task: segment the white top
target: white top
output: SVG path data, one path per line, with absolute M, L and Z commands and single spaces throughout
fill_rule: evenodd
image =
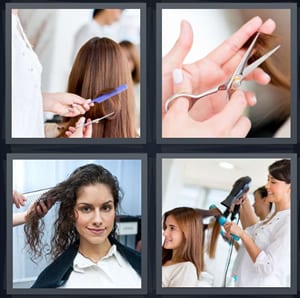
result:
M 42 67 L 37 56 L 34 52 L 24 32 L 17 15 L 12 14 L 12 138 L 23 137 L 33 138 L 36 137 L 44 137 L 44 130 L 43 107 L 41 87 L 41 77 Z
M 141 278 L 126 260 L 121 255 L 117 250 L 116 246 L 114 244 L 106 255 L 96 264 L 78 252 L 73 263 L 73 269 L 66 283 L 61 288 L 141 288 Z
M 291 243 L 290 228 L 290 209 L 288 209 L 276 213 L 276 215 L 265 225 L 263 221 L 247 228 L 246 231 L 255 242 L 255 243 L 261 250 L 255 262 L 252 261 L 243 244 L 240 248 L 233 267 L 232 276 L 236 287 L 290 287 L 290 277 L 291 273 L 290 256 L 291 249 L 290 248 Z M 266 222 L 270 216 L 265 220 Z
M 196 268 L 193 263 L 188 261 L 189 262 L 182 262 L 166 266 L 162 266 L 162 287 L 211 287 L 213 283 L 211 275 L 206 272 L 202 272 L 200 276 L 200 280 L 198 280 Z
M 112 39 L 118 42 L 118 39 L 114 25 L 102 25 L 98 24 L 95 20 L 91 21 L 80 28 L 75 35 L 74 42 L 73 54 L 73 58 L 74 60 L 76 56 L 81 47 L 89 40 L 94 37 L 107 37 Z

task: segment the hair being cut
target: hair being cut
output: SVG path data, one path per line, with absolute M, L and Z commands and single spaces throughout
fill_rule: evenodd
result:
M 104 93 L 109 92 L 123 84 L 127 84 L 128 89 L 120 93 L 101 103 L 97 103 L 88 111 L 83 115 L 88 119 L 94 120 L 113 112 L 115 113 L 111 116 L 102 120 L 98 123 L 93 123 L 92 137 L 97 138 L 107 137 L 110 138 L 132 138 L 137 136 L 135 128 L 135 104 L 133 90 L 133 85 L 127 59 L 119 44 L 108 38 L 101 38 L 95 37 L 86 42 L 79 51 L 75 59 L 69 78 L 67 91 L 78 95 L 87 99 L 94 99 Z M 82 115 L 70 118 L 64 117 L 62 121 L 65 122 L 65 127 L 61 132 L 59 137 L 66 137 L 65 132 L 69 126 L 74 126 L 78 120 Z
M 280 87 L 290 92 L 290 77 L 282 73 L 276 66 L 274 62 L 274 57 L 272 56 L 264 61 L 260 66 L 266 73 L 270 75 L 271 79 L 270 83 L 275 86 Z M 250 64 L 258 59 L 264 55 L 267 51 L 272 49 L 276 43 L 276 46 L 278 43 L 279 37 L 271 34 L 260 33 L 258 38 L 255 44 L 253 53 L 249 59 L 247 64 Z M 278 116 L 277 121 L 281 122 L 285 120 L 290 114 L 290 100 L 283 100 L 281 106 L 278 107 L 277 112 Z M 243 48 L 247 49 L 253 40 L 255 34 L 244 44 Z
M 107 185 L 110 189 L 113 197 L 114 205 L 116 212 L 123 194 L 119 186 L 118 179 L 102 166 L 94 164 L 88 164 L 78 168 L 64 181 L 58 184 L 50 190 L 43 194 L 36 203 L 35 209 L 30 212 L 27 218 L 27 222 L 24 227 L 26 243 L 34 260 L 39 257 L 46 251 L 46 246 L 42 240 L 44 233 L 45 226 L 43 218 L 40 218 L 36 209 L 38 205 L 39 201 L 44 201 L 46 205 L 49 200 L 60 203 L 57 217 L 54 225 L 54 229 L 51 244 L 51 249 L 46 253 L 51 255 L 55 258 L 68 248 L 71 245 L 79 241 L 79 236 L 75 226 L 75 216 L 74 209 L 76 204 L 78 192 L 85 186 L 94 185 L 99 183 Z M 110 235 L 113 236 L 115 232 L 115 226 Z

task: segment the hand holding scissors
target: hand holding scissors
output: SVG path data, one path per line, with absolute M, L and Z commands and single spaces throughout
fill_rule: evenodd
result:
M 189 77 L 191 81 L 191 89 L 193 93 L 200 93 L 213 87 L 227 80 L 233 73 L 245 53 L 242 47 L 249 38 L 258 31 L 263 33 L 270 34 L 275 30 L 276 24 L 270 19 L 263 23 L 260 17 L 254 17 L 241 27 L 241 28 L 205 57 L 192 63 L 188 64 L 183 63 L 186 56 L 189 52 L 192 46 L 193 40 L 193 32 L 190 24 L 186 21 L 182 21 L 180 34 L 178 39 L 173 47 L 167 55 L 163 57 L 162 70 L 162 114 L 165 115 L 165 101 L 174 94 L 173 85 L 172 73 L 174 69 L 182 69 L 184 77 Z M 191 109 L 190 112 L 195 120 L 203 120 L 208 119 L 213 116 L 224 108 L 225 103 L 220 100 L 219 96 L 214 95 L 208 100 L 200 100 L 196 102 Z M 250 74 L 247 79 L 255 80 L 258 84 L 269 84 L 270 78 L 263 70 L 258 67 Z M 245 93 L 248 101 L 251 101 L 252 94 L 248 92 Z
M 189 100 L 185 97 L 180 97 L 170 106 L 170 110 L 164 116 L 162 124 L 162 136 L 165 138 L 205 138 L 228 137 L 245 137 L 250 129 L 251 127 L 251 122 L 247 117 L 243 115 L 244 111 L 248 105 L 247 99 L 243 91 L 237 90 L 232 96 L 230 101 L 225 106 L 223 110 L 212 116 L 208 119 L 201 121 L 194 120 L 189 113 Z M 191 91 L 191 87 L 190 80 L 184 76 L 182 82 L 174 84 L 174 91 L 185 89 L 183 90 Z
M 272 55 L 276 51 L 277 51 L 280 45 L 276 46 L 275 48 L 271 50 L 251 64 L 246 67 L 249 58 L 253 50 L 255 44 L 259 36 L 259 31 L 255 36 L 252 42 L 238 65 L 233 73 L 227 81 L 202 93 L 198 94 L 193 94 L 185 92 L 175 94 L 166 100 L 165 105 L 165 112 L 167 112 L 170 103 L 177 98 L 182 97 L 188 97 L 192 99 L 200 99 L 209 95 L 216 93 L 220 91 L 227 91 L 227 102 L 233 92 L 233 91 L 240 87 L 243 80 L 262 63 Z

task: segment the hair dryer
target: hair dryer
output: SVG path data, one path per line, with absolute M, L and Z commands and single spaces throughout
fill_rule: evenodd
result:
M 233 219 L 235 215 L 239 210 L 239 206 L 234 206 L 234 209 L 230 210 L 231 207 L 233 207 L 238 199 L 242 197 L 244 194 L 248 192 L 251 179 L 249 176 L 244 176 L 246 177 L 242 177 L 235 181 L 235 182 L 231 191 L 227 197 L 220 203 L 223 205 L 228 208 L 227 209 L 224 213 L 225 218 L 226 217 L 228 216 L 230 212 L 233 212 Z

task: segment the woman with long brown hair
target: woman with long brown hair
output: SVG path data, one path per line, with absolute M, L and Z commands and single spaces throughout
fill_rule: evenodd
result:
M 28 215 L 24 228 L 28 247 L 34 259 L 39 258 L 43 253 L 52 254 L 53 262 L 42 271 L 33 285 L 32 288 L 141 288 L 141 257 L 140 253 L 120 243 L 115 237 L 117 216 L 120 201 L 122 197 L 122 192 L 117 178 L 102 166 L 95 164 L 87 164 L 78 168 L 66 179 L 42 195 Z M 59 202 L 58 212 L 49 251 L 42 238 L 44 231 L 44 222 L 39 213 L 38 207 L 40 202 L 44 202 L 48 208 Z
M 211 282 L 205 282 L 202 274 L 204 270 L 204 238 L 206 225 L 202 223 L 203 218 L 216 215 L 217 210 L 204 210 L 185 207 L 178 207 L 165 213 L 163 217 L 163 229 L 164 241 L 162 249 L 162 287 L 194 287 L 201 286 L 211 286 Z M 209 252 L 209 257 L 214 257 L 216 242 L 220 230 L 220 226 L 217 222 L 214 226 L 211 238 Z
M 114 138 L 132 138 L 137 136 L 135 125 L 135 106 L 132 81 L 127 59 L 119 44 L 108 38 L 101 38 L 95 37 L 86 42 L 79 51 L 76 57 L 70 73 L 67 90 L 88 99 L 94 99 L 104 93 L 106 93 L 124 84 L 128 85 L 128 89 L 100 103 L 95 103 L 84 116 L 87 119 L 94 120 L 113 112 L 113 114 L 97 123 L 92 123 L 92 138 L 99 138 L 105 137 Z M 66 132 L 70 135 L 70 131 L 67 130 L 69 126 L 76 127 L 76 123 L 80 117 L 71 118 L 65 117 L 63 119 L 64 125 L 60 132 L 59 137 L 66 137 Z

